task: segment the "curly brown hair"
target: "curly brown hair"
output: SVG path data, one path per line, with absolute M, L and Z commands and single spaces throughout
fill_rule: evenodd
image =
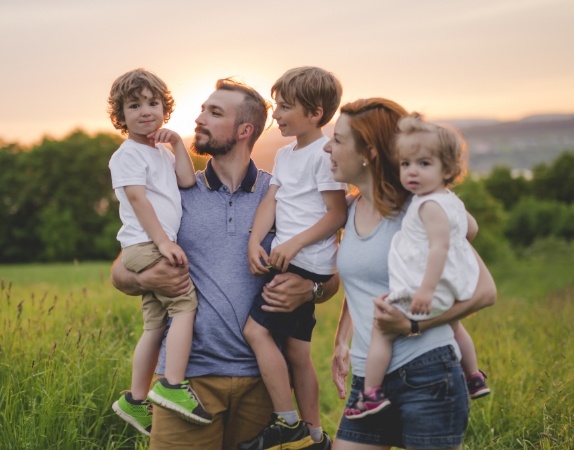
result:
M 145 89 L 149 89 L 156 98 L 162 101 L 164 113 L 164 123 L 168 122 L 174 109 L 175 103 L 170 91 L 162 80 L 154 74 L 142 68 L 138 68 L 122 75 L 116 79 L 112 85 L 108 101 L 108 112 L 114 128 L 121 130 L 122 134 L 128 133 L 123 108 L 125 101 L 135 97 Z

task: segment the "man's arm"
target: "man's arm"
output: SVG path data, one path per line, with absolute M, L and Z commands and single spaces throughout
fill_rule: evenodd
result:
M 266 303 L 261 309 L 271 312 L 291 312 L 303 304 L 314 300 L 313 291 L 314 284 L 311 280 L 305 279 L 293 273 L 282 273 L 276 275 L 271 282 L 264 286 L 262 296 Z M 324 293 L 321 299 L 318 299 L 315 303 L 322 303 L 333 297 L 337 292 L 339 288 L 339 276 L 336 274 L 323 284 L 324 288 Z
M 167 259 L 163 258 L 154 266 L 139 273 L 131 272 L 121 262 L 120 256 L 112 263 L 110 279 L 115 288 L 128 295 L 141 295 L 146 292 L 152 291 L 169 297 L 173 297 L 185 294 L 191 286 L 191 283 L 187 266 L 183 267 L 175 266 L 170 265 Z
M 422 331 L 441 325 L 460 320 L 469 315 L 494 304 L 496 299 L 496 287 L 493 279 L 486 266 L 476 251 L 473 249 L 479 265 L 479 278 L 477 287 L 471 299 L 461 302 L 457 302 L 447 311 L 437 317 L 419 322 L 419 329 Z M 374 323 L 383 333 L 408 335 L 410 331 L 411 325 L 410 321 L 400 310 L 389 304 L 383 299 L 387 296 L 382 296 L 375 299 L 375 310 Z

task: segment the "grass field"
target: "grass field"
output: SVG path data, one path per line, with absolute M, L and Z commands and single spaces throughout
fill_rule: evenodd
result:
M 147 449 L 148 438 L 139 436 L 114 415 L 110 407 L 119 392 L 129 386 L 131 355 L 141 331 L 139 300 L 125 296 L 114 290 L 108 280 L 109 263 L 81 263 L 53 265 L 0 266 L 0 449 Z M 574 316 L 574 253 L 571 248 L 546 254 L 530 254 L 512 264 L 491 267 L 499 292 L 497 305 L 465 320 L 465 325 L 473 337 L 479 354 L 480 365 L 488 373 L 493 395 L 472 403 L 470 423 L 465 441 L 465 449 L 574 449 L 574 340 L 572 336 Z M 343 407 L 331 382 L 330 366 L 333 335 L 336 327 L 341 300 L 340 295 L 317 308 L 318 325 L 314 334 L 313 355 L 321 387 L 321 409 L 324 428 L 333 436 Z

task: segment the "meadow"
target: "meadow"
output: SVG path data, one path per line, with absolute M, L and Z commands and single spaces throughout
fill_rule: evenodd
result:
M 141 331 L 139 300 L 119 293 L 109 284 L 109 263 L 0 266 L 0 449 L 147 449 L 148 439 L 136 433 L 112 412 L 111 405 L 120 391 L 129 387 L 131 355 Z M 523 254 L 514 261 L 489 266 L 497 283 L 499 295 L 495 306 L 465 320 L 465 325 L 475 340 L 481 368 L 488 374 L 492 395 L 472 402 L 470 422 L 465 441 L 464 449 L 574 449 L 574 339 L 572 335 L 574 314 L 574 247 L 570 245 Z M 332 343 L 342 298 L 340 294 L 317 309 L 318 325 L 314 334 L 313 355 L 320 382 L 323 427 L 333 436 L 343 407 L 331 382 L 330 368 Z

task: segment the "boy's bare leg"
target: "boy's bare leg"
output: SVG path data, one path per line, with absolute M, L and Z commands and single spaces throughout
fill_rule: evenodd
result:
M 196 311 L 180 313 L 172 317 L 172 321 L 166 339 L 166 362 L 165 377 L 170 384 L 180 384 L 185 378 L 185 374 L 188 363 L 192 343 L 193 329 Z
M 310 427 L 320 427 L 319 396 L 319 389 L 317 377 L 312 361 L 310 351 L 310 342 L 300 340 L 292 338 L 287 338 L 285 352 L 292 370 L 294 392 L 299 410 L 303 421 L 307 422 Z
M 275 412 L 291 411 L 295 409 L 290 386 L 288 370 L 285 359 L 269 331 L 250 317 L 249 317 L 244 329 L 244 334 L 246 339 L 256 356 L 260 372 L 268 391 L 272 401 Z
M 133 355 L 131 393 L 134 400 L 145 400 L 149 391 L 154 372 L 156 367 L 165 327 L 149 330 L 145 330 L 140 338 Z

